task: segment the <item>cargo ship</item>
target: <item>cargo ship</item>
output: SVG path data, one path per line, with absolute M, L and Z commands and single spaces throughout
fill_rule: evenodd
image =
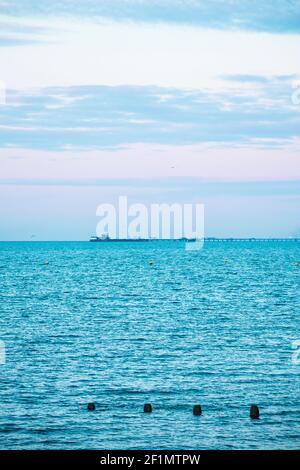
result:
M 105 234 L 100 237 L 96 236 L 91 236 L 89 241 L 92 242 L 146 242 L 150 241 L 150 239 L 136 238 L 120 239 L 122 238 L 110 238 L 108 234 Z

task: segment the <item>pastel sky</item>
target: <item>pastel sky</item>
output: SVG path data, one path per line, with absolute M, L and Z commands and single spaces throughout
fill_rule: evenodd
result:
M 206 236 L 300 236 L 300 60 L 300 1 L 283 0 L 92 0 L 0 0 L 0 240 L 88 239 L 97 226 L 96 207 L 103 202 L 116 202 L 118 195 L 128 195 L 131 202 L 205 202 Z

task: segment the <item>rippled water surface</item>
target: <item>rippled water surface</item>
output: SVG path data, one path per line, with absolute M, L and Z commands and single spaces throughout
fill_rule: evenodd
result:
M 200 252 L 186 252 L 181 242 L 121 243 L 0 243 L 0 338 L 6 345 L 6 365 L 0 365 L 0 440 L 2 449 L 211 449 L 300 448 L 299 364 L 292 362 L 292 342 L 300 338 L 299 303 L 300 243 L 292 242 L 211 242 Z M 248 416 L 250 403 L 257 403 L 261 411 L 260 420 L 251 421 Z M 196 402 L 202 404 L 202 417 L 194 417 L 191 410 Z M 152 402 L 153 414 L 143 414 L 144 402 Z M 96 402 L 96 411 L 88 412 L 85 405 L 90 401 Z

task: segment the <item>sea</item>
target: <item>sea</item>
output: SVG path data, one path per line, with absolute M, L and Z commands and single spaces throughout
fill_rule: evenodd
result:
M 299 284 L 300 262 L 300 241 L 214 241 L 206 241 L 202 250 L 186 251 L 183 241 L 123 242 L 0 242 L 0 449 L 195 449 L 300 449 L 300 293 Z M 259 405 L 260 419 L 249 419 L 250 404 Z M 202 416 L 194 416 L 192 407 L 198 403 L 202 408 Z M 152 403 L 152 413 L 143 413 L 144 403 Z M 92 401 L 97 409 L 89 412 L 86 405 Z

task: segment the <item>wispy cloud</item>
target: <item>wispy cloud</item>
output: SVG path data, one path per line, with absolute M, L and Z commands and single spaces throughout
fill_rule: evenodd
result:
M 293 105 L 291 98 L 291 81 L 293 77 L 252 77 L 248 85 L 246 77 L 225 77 L 223 89 L 216 90 L 183 90 L 152 87 L 121 86 L 117 87 L 101 86 L 54 87 L 25 91 L 7 90 L 7 105 L 0 107 L 0 130 L 1 146 L 18 146 L 49 150 L 59 150 L 68 147 L 86 149 L 114 148 L 135 143 L 153 143 L 177 145 L 186 145 L 209 142 L 228 142 L 242 145 L 279 146 L 299 135 L 300 115 L 298 106 Z
M 31 19 L 17 18 L 0 14 L 0 46 L 13 46 L 28 45 L 52 43 L 56 41 L 55 34 L 57 34 L 56 30 L 48 24 L 47 27 L 39 22 L 41 21 L 35 22 L 29 20 Z M 0 4 L 0 13 L 1 11 L 1 2 Z
M 270 32 L 287 33 L 300 31 L 300 4 L 299 0 L 257 0 L 141 0 L 67 0 L 62 1 L 34 0 L 12 0 L 0 4 L 2 12 L 16 16 L 37 15 L 43 15 L 68 16 L 84 18 L 93 17 L 142 22 L 160 22 L 189 24 L 220 29 L 265 31 Z

